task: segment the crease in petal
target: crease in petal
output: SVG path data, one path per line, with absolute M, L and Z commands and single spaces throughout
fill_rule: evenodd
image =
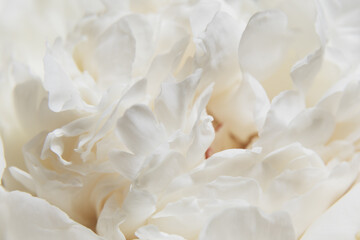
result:
M 84 239 L 99 240 L 103 239 L 87 228 L 69 218 L 66 214 L 56 207 L 50 204 L 44 200 L 22 192 L 14 191 L 12 192 L 0 192 L 0 222 L 1 236 L 5 239 L 26 239 L 30 236 L 35 239 L 55 239 L 53 240 L 60 239 Z M 21 226 L 21 230 L 19 232 L 19 226 Z

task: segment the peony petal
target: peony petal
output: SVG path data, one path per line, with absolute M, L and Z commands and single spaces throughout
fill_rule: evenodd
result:
M 106 106 L 104 110 L 99 112 L 101 113 L 100 117 L 96 116 L 92 116 L 89 118 L 83 118 L 84 123 L 81 123 L 85 125 L 92 124 L 89 126 L 84 128 L 88 133 L 83 133 L 80 137 L 78 148 L 84 148 L 84 152 L 82 153 L 82 157 L 86 158 L 91 152 L 95 144 L 99 142 L 103 138 L 110 132 L 113 131 L 115 123 L 125 110 L 137 103 L 142 101 L 145 97 L 146 89 L 146 81 L 147 80 L 143 79 L 131 85 L 126 89 L 120 100 L 115 100 L 110 106 Z M 77 123 L 74 127 L 73 124 L 78 120 L 75 120 L 62 128 L 71 136 L 69 132 L 70 131 L 74 132 L 79 131 L 75 129 L 83 129 L 79 126 L 81 122 Z M 91 130 L 89 133 L 89 128 Z
M 13 73 L 15 78 L 19 81 L 22 81 L 15 86 L 13 96 L 16 113 L 24 132 L 28 134 L 30 138 L 44 130 L 51 130 L 61 126 L 73 119 L 74 115 L 71 111 L 66 111 L 59 113 L 54 113 L 49 107 L 48 95 L 42 85 L 41 81 L 35 78 L 28 72 L 22 74 L 26 74 L 26 76 L 20 77 L 19 69 L 15 68 Z
M 360 100 L 360 81 L 357 80 L 356 82 L 351 82 L 348 84 L 344 90 L 343 95 L 340 101 L 336 115 L 338 121 L 345 121 L 355 117 L 355 116 L 359 114 L 360 110 L 358 103 Z
M 264 80 L 276 71 L 280 64 L 286 47 L 287 19 L 286 15 L 279 11 L 273 10 L 271 11 L 260 12 L 253 15 L 248 24 L 241 38 L 239 46 L 239 60 L 242 70 L 249 73 L 260 81 Z
M 29 239 L 29 237 L 33 239 L 55 239 L 53 240 L 60 239 L 89 239 L 98 240 L 103 239 L 95 234 L 89 229 L 70 219 L 66 214 L 56 207 L 49 204 L 49 203 L 42 199 L 37 198 L 25 193 L 15 191 L 13 192 L 0 191 L 0 235 L 2 239 Z
M 202 70 L 196 70 L 195 73 L 179 83 L 163 83 L 161 89 L 161 93 L 157 98 L 155 102 L 155 112 L 159 121 L 163 122 L 169 133 L 171 133 L 176 130 L 184 128 L 184 123 L 187 116 L 187 110 L 189 109 L 189 105 L 192 101 L 195 93 L 196 88 L 199 82 L 201 75 Z
M 328 177 L 318 182 L 307 192 L 292 199 L 284 204 L 282 209 L 290 213 L 297 237 L 301 236 L 309 225 L 317 218 L 349 189 L 355 181 L 359 173 L 360 159 L 358 158 L 349 163 L 344 162 L 337 165 L 330 171 Z
M 319 168 L 323 168 L 324 164 L 319 156 L 313 151 L 304 147 L 298 143 L 293 143 L 280 148 L 276 149 L 265 157 L 261 163 L 266 171 L 268 176 L 276 177 L 277 176 L 288 169 L 294 170 L 299 169 L 314 167 Z M 301 165 L 297 164 L 296 163 L 298 159 L 301 159 Z
M 129 189 L 129 191 L 122 205 L 121 213 L 125 215 L 125 220 L 121 223 L 120 228 L 122 232 L 123 232 L 127 239 L 134 238 L 134 234 L 136 230 L 141 226 L 146 223 L 147 219 L 154 213 L 156 209 L 155 204 L 156 203 L 155 196 L 146 191 L 138 189 L 134 187 Z
M 192 130 L 191 135 L 192 140 L 187 152 L 186 159 L 186 164 L 189 169 L 198 164 L 203 158 L 206 151 L 209 147 L 214 138 L 215 133 L 213 128 L 212 123 L 213 118 L 208 116 L 207 116 L 202 119 L 196 123 Z
M 204 69 L 202 80 L 200 83 L 200 89 L 204 89 L 210 84 L 214 82 L 215 83 L 214 92 L 214 96 L 229 88 L 240 76 L 241 72 L 238 63 L 237 51 L 241 33 L 241 29 L 237 21 L 232 16 L 225 12 L 219 10 L 215 15 L 210 23 L 208 24 L 204 33 L 200 35 L 196 48 L 197 53 L 195 57 L 197 67 Z
M 246 176 L 250 171 L 257 163 L 260 159 L 259 160 L 260 155 L 257 153 L 242 149 L 229 149 L 217 153 L 213 155 L 202 165 L 191 174 L 191 177 L 195 183 L 205 183 L 210 182 L 214 180 L 219 176 Z
M 148 225 L 138 229 L 135 234 L 140 240 L 186 240 L 182 237 L 177 235 L 173 235 L 162 232 L 160 232 L 158 228 L 154 225 Z
M 34 180 L 30 174 L 16 167 L 11 166 L 10 168 L 9 166 L 9 170 L 11 174 L 14 178 L 15 179 L 23 185 L 29 193 L 34 194 L 36 193 L 36 189 Z
M 297 141 L 308 147 L 314 147 L 318 145 L 325 144 L 326 142 L 331 136 L 334 130 L 335 124 L 335 119 L 331 114 L 320 109 L 315 108 L 313 109 L 308 109 L 299 114 L 289 125 L 289 130 L 288 137 L 294 141 Z
M 212 198 L 219 200 L 240 200 L 238 199 L 244 200 L 253 205 L 257 204 L 261 194 L 261 190 L 259 184 L 254 179 L 242 177 L 220 176 L 213 181 L 207 184 L 200 194 L 201 197 Z
M 185 167 L 184 166 L 185 161 L 183 155 L 176 152 L 170 152 L 163 156 L 155 156 L 151 159 L 146 159 L 148 160 L 146 168 L 142 169 L 142 173 L 135 182 L 137 186 L 148 191 L 152 193 L 157 193 L 165 189 L 173 179 L 179 175 L 184 172 Z
M 357 1 L 348 0 L 342 1 L 331 0 L 327 1 L 322 0 L 318 2 L 318 7 L 322 12 L 324 16 L 324 21 L 326 25 L 323 26 L 325 30 L 328 44 L 327 45 L 327 53 L 329 58 L 344 70 L 348 70 L 355 66 L 360 59 L 358 53 L 360 50 L 359 38 L 360 40 L 360 26 L 357 24 L 360 20 L 360 6 Z
M 289 124 L 305 107 L 305 105 L 303 97 L 300 92 L 294 91 L 284 91 L 277 96 L 272 100 L 271 107 L 268 118 L 274 118 L 274 120 L 279 121 L 285 126 Z
M 1 135 L 0 137 L 0 184 L 2 179 L 2 178 L 4 170 L 5 170 L 6 164 L 4 153 L 3 145 Z
M 297 170 L 285 170 L 278 176 L 267 186 L 265 196 L 263 202 L 266 207 L 263 208 L 268 209 L 281 209 L 281 208 L 285 202 L 302 195 L 307 193 L 307 191 L 311 190 L 314 184 L 315 183 L 320 182 L 327 178 L 328 173 L 325 169 L 317 168 L 304 168 Z
M 301 239 L 302 240 L 335 240 L 339 239 L 346 240 L 351 240 L 358 239 L 360 235 L 360 214 L 359 216 L 360 208 L 360 184 L 357 184 L 314 222 L 306 231 Z
M 172 45 L 170 50 L 163 54 L 156 56 L 152 62 L 146 77 L 149 83 L 148 86 L 148 91 L 153 97 L 158 96 L 160 88 L 162 82 L 168 79 L 176 68 L 184 54 L 189 43 L 189 35 L 184 35 Z
M 244 74 L 244 84 L 246 87 L 246 89 L 249 88 L 249 91 L 252 91 L 255 97 L 253 110 L 254 120 L 258 130 L 259 131 L 261 130 L 264 124 L 266 117 L 266 115 L 270 107 L 270 103 L 269 99 L 265 90 L 257 80 L 250 75 L 248 74 Z
M 241 82 L 233 85 L 229 90 L 217 95 L 216 97 L 212 97 L 207 107 L 208 111 L 213 115 L 217 122 L 219 122 L 223 125 L 217 134 L 217 139 L 215 140 L 221 143 L 214 142 L 213 146 L 220 146 L 216 151 L 231 148 L 231 142 L 235 142 L 234 147 L 239 147 L 240 144 L 235 141 L 231 136 L 235 136 L 238 142 L 245 143 L 249 140 L 250 136 L 256 134 L 256 128 L 261 129 L 264 123 L 267 112 L 270 106 L 269 100 L 265 91 L 259 82 L 249 74 L 245 73 Z M 229 139 L 230 144 L 226 144 L 226 140 L 218 139 L 222 130 L 225 134 L 223 135 Z M 221 145 L 225 146 L 221 149 Z
M 192 9 L 189 17 L 190 21 L 191 27 L 192 32 L 195 37 L 199 37 L 202 32 L 206 30 L 206 28 L 211 21 L 214 17 L 216 13 L 220 10 L 220 3 L 216 1 L 201 1 L 193 8 Z
M 135 155 L 125 152 L 118 151 L 114 152 L 110 152 L 109 157 L 113 167 L 121 174 L 125 177 L 132 180 L 135 180 L 139 173 L 145 160 L 145 157 L 137 155 Z
M 270 148 L 272 150 L 274 144 L 279 144 L 280 141 L 274 141 L 274 138 L 282 138 L 282 136 L 286 130 L 290 122 L 305 108 L 305 104 L 302 96 L 299 92 L 295 91 L 284 91 L 277 96 L 273 99 L 269 110 L 266 116 L 263 128 L 262 129 L 259 134 L 260 137 L 259 141 L 254 146 L 262 146 L 267 152 Z
M 198 234 L 198 232 L 202 225 L 204 216 L 207 212 L 202 209 L 200 200 L 194 197 L 190 197 L 188 198 L 184 197 L 179 200 L 175 202 L 171 202 L 166 205 L 162 210 L 158 212 L 150 219 L 149 223 L 157 226 L 160 230 L 171 234 L 175 234 L 180 235 L 187 239 L 195 239 Z
M 204 228 L 200 234 L 199 240 L 215 240 L 219 239 L 228 240 L 238 239 L 257 240 L 270 240 L 274 239 L 281 240 L 295 240 L 295 236 L 290 217 L 285 212 L 277 212 L 270 215 L 267 215 L 254 207 L 248 207 L 246 208 L 233 208 L 227 209 L 212 218 Z
M 95 51 L 95 57 L 98 68 L 98 77 L 103 87 L 108 87 L 115 83 L 126 82 L 130 80 L 132 69 L 133 62 L 135 57 L 135 41 L 129 25 L 124 18 L 109 27 L 99 38 L 97 47 Z
M 151 110 L 147 106 L 143 105 L 135 105 L 127 110 L 124 115 L 124 116 L 119 119 L 117 123 L 117 127 L 118 133 L 120 137 L 124 142 L 129 149 L 134 153 L 138 154 L 145 154 L 155 150 L 157 146 L 158 146 L 165 141 L 166 134 L 162 126 L 158 124 Z
M 105 239 L 120 240 L 126 240 L 125 236 L 120 230 L 119 226 L 124 220 L 126 216 L 119 208 L 120 197 L 118 193 L 113 193 L 106 201 L 97 221 L 96 229 L 99 235 L 103 236 Z
M 44 87 L 49 93 L 49 107 L 52 111 L 57 112 L 73 109 L 79 107 L 81 103 L 79 93 L 76 88 L 70 77 L 64 70 L 60 64 L 59 64 L 48 50 L 44 58 L 44 69 L 45 73 L 44 78 Z
M 305 93 L 309 88 L 316 75 L 319 71 L 323 60 L 323 56 L 324 52 L 322 48 L 320 48 L 315 51 L 299 61 L 293 65 L 292 69 L 291 70 L 291 76 L 295 86 L 300 90 Z

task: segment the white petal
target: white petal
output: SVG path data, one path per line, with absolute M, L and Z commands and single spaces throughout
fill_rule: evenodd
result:
M 9 169 L 10 172 L 13 177 L 24 186 L 25 186 L 29 193 L 34 194 L 36 193 L 35 183 L 31 175 L 28 173 L 16 167 L 11 166 Z
M 103 239 L 98 236 L 89 229 L 73 221 L 63 212 L 59 209 L 51 205 L 44 200 L 37 198 L 25 193 L 15 191 L 13 192 L 8 192 L 0 191 L 0 235 L 2 239 L 36 239 L 40 240 L 57 239 L 89 239 L 98 240 Z
M 207 25 L 206 30 L 200 37 L 201 41 L 198 41 L 196 49 L 197 50 L 196 59 L 197 66 L 204 69 L 202 80 L 200 84 L 200 88 L 203 89 L 212 82 L 215 82 L 214 95 L 220 93 L 231 86 L 237 79 L 240 75 L 240 68 L 238 64 L 238 60 L 237 51 L 241 33 L 241 29 L 237 21 L 231 16 L 225 12 L 220 11 L 216 13 L 211 22 Z
M 275 72 L 281 61 L 286 44 L 287 18 L 285 14 L 279 11 L 271 10 L 273 11 L 267 11 L 254 14 L 250 20 L 242 36 L 239 46 L 239 60 L 243 71 L 248 72 L 261 82 Z
M 125 213 L 121 212 L 119 207 L 120 197 L 118 193 L 113 193 L 106 201 L 97 221 L 96 229 L 99 235 L 103 236 L 105 239 L 118 240 L 125 240 L 126 238 L 120 230 L 119 225 L 123 222 L 125 218 Z
M 168 131 L 171 133 L 176 130 L 183 128 L 184 122 L 189 108 L 189 104 L 192 102 L 197 85 L 201 76 L 201 70 L 197 70 L 194 74 L 190 76 L 186 79 L 179 83 L 163 83 L 161 88 L 161 92 L 159 96 L 155 102 L 155 112 L 160 122 L 163 122 Z
M 228 200 L 237 200 L 242 199 L 253 205 L 256 205 L 259 199 L 261 194 L 261 190 L 259 185 L 254 179 L 241 177 L 240 176 L 236 177 L 223 176 L 219 176 L 218 178 L 211 182 L 207 184 L 201 192 L 201 197 L 205 197 L 210 198 Z
M 244 83 L 248 86 L 255 96 L 254 105 L 253 109 L 254 121 L 257 127 L 258 131 L 260 131 L 261 130 L 263 126 L 265 121 L 266 115 L 270 107 L 270 102 L 268 97 L 264 89 L 259 82 L 250 75 L 245 73 L 244 78 Z
M 98 78 L 101 82 L 101 84 L 105 87 L 111 86 L 112 84 L 125 81 L 129 81 L 131 76 L 133 62 L 135 57 L 135 41 L 131 31 L 128 24 L 125 19 L 121 19 L 121 20 L 110 26 L 99 38 L 97 47 L 95 51 L 95 55 L 96 61 L 98 68 Z
M 275 150 L 269 154 L 263 159 L 262 164 L 267 171 L 269 171 L 266 175 L 273 174 L 273 178 L 274 177 L 280 174 L 287 169 L 292 169 L 292 170 L 312 167 L 323 168 L 324 166 L 322 160 L 314 151 L 307 149 L 298 143 L 294 143 Z M 301 159 L 301 165 L 293 164 L 299 159 Z
M 187 152 L 186 159 L 187 163 L 186 163 L 188 168 L 190 169 L 194 166 L 198 164 L 203 158 L 206 150 L 208 149 L 214 138 L 215 133 L 212 124 L 213 117 L 207 116 L 201 121 L 198 121 L 192 130 L 191 135 L 192 140 Z
M 301 236 L 308 226 L 317 218 L 348 190 L 357 178 L 359 171 L 359 159 L 357 159 L 349 163 L 340 163 L 331 171 L 328 177 L 318 182 L 307 192 L 292 199 L 284 204 L 282 208 L 290 214 L 295 230 L 297 237 Z
M 281 209 L 281 207 L 285 202 L 304 194 L 308 191 L 312 189 L 315 183 L 320 182 L 327 178 L 328 173 L 325 169 L 313 168 L 304 168 L 297 170 L 285 170 L 278 176 L 267 186 L 266 191 L 266 197 L 264 203 L 267 207 L 267 209 Z
M 49 93 L 49 107 L 52 111 L 57 112 L 73 109 L 77 107 L 81 104 L 80 101 L 79 93 L 67 72 L 63 69 L 61 65 L 59 64 L 48 50 L 44 58 L 44 68 L 45 72 L 44 81 L 44 87 Z
M 293 91 L 284 91 L 278 95 L 273 99 L 271 104 L 270 109 L 266 115 L 264 125 L 261 132 L 259 133 L 260 137 L 259 141 L 254 145 L 261 146 L 265 149 L 272 149 L 273 145 L 278 144 L 279 141 L 274 141 L 274 139 L 281 136 L 287 128 L 289 123 L 305 108 L 305 103 L 302 96 L 299 92 Z
M 295 86 L 303 92 L 306 92 L 311 85 L 312 82 L 316 75 L 319 71 L 323 60 L 323 49 L 320 48 L 315 51 L 299 61 L 293 65 L 292 69 L 291 70 L 291 76 Z
M 190 19 L 191 28 L 192 32 L 195 37 L 199 37 L 199 36 L 202 32 L 206 30 L 206 28 L 220 8 L 220 6 L 219 2 L 215 1 L 200 1 L 191 11 L 189 19 Z
M 147 190 L 152 193 L 157 193 L 162 190 L 176 177 L 183 172 L 185 168 L 184 165 L 184 158 L 181 154 L 174 152 L 170 152 L 164 156 L 155 156 L 155 161 L 150 161 L 154 159 L 147 159 L 148 161 L 147 165 L 149 165 L 147 168 L 142 170 L 143 173 L 138 177 L 135 183 L 139 187 Z
M 358 239 L 360 236 L 360 184 L 357 184 L 322 215 L 310 226 L 301 239 L 302 240 L 336 240 L 340 239 L 345 240 L 351 240 Z
M 47 130 L 51 130 L 61 126 L 69 121 L 73 118 L 73 114 L 70 112 L 55 113 L 48 108 L 55 103 L 49 103 L 48 94 L 43 87 L 42 82 L 37 79 L 32 77 L 28 71 L 25 79 L 21 79 L 25 82 L 18 83 L 14 89 L 13 95 L 14 101 L 17 117 L 21 125 L 24 130 L 28 134 L 30 138 L 42 131 Z M 14 68 L 14 76 L 17 80 L 21 80 L 19 76 L 15 76 L 19 74 L 15 72 L 20 70 L 16 68 L 16 70 Z M 55 94 L 54 92 L 50 92 L 49 96 Z
M 1 135 L 0 137 L 0 184 L 2 179 L 2 178 L 5 167 L 6 167 L 6 163 L 4 153 L 3 145 Z
M 231 208 L 224 211 L 212 218 L 202 231 L 199 238 L 201 240 L 216 240 L 220 239 L 225 240 L 241 239 L 254 240 L 270 240 L 274 239 L 281 240 L 295 240 L 295 236 L 290 217 L 285 212 L 279 212 L 267 215 L 254 207 L 249 207 L 245 208 Z
M 142 240 L 186 240 L 182 237 L 177 235 L 172 235 L 162 232 L 160 232 L 158 228 L 156 226 L 152 225 L 149 225 L 142 227 L 135 232 L 137 233 L 135 233 L 138 238 Z
M 184 54 L 189 43 L 189 36 L 185 35 L 180 38 L 172 45 L 170 50 L 163 54 L 156 56 L 152 62 L 146 77 L 149 83 L 148 88 L 149 93 L 153 96 L 158 96 L 160 88 L 162 82 L 169 78 L 179 63 L 183 55 Z
M 137 155 L 134 155 L 130 153 L 118 151 L 114 152 L 111 152 L 109 155 L 110 160 L 114 168 L 121 174 L 125 177 L 131 179 L 131 180 L 135 180 L 135 179 L 139 173 L 145 160 L 145 157 Z
M 345 121 L 352 118 L 357 115 L 360 111 L 360 109 L 358 103 L 360 100 L 360 93 L 359 95 L 360 89 L 360 81 L 355 81 L 357 82 L 352 82 L 347 85 L 344 91 L 343 95 L 339 104 L 338 111 L 336 115 L 338 121 Z
M 298 141 L 304 145 L 308 147 L 312 147 L 323 144 L 330 138 L 334 130 L 335 124 L 335 119 L 331 114 L 320 109 L 308 109 L 300 114 L 290 123 L 288 136 L 294 141 Z
M 323 13 L 326 26 L 325 30 L 328 43 L 327 46 L 328 57 L 333 61 L 339 65 L 342 69 L 347 70 L 356 65 L 359 60 L 359 55 L 357 54 L 360 50 L 360 46 L 359 42 L 360 36 L 360 26 L 357 24 L 360 20 L 360 5 L 358 1 L 347 0 L 345 1 L 338 1 L 334 0 L 326 1 L 321 0 L 318 5 Z
M 123 18 L 128 24 L 135 41 L 135 56 L 133 66 L 133 76 L 144 76 L 144 75 L 148 69 L 150 62 L 151 64 L 151 59 L 155 49 L 156 44 L 154 42 L 154 30 L 151 22 L 145 16 L 132 14 L 133 15 L 128 15 Z
M 197 183 L 205 183 L 210 182 L 214 180 L 219 176 L 246 176 L 249 172 L 257 163 L 259 159 L 259 154 L 245 150 L 241 149 L 229 149 L 217 153 L 211 156 L 204 164 L 191 174 L 193 181 Z
M 126 111 L 123 117 L 118 120 L 117 127 L 118 133 L 121 138 L 129 149 L 134 153 L 138 153 L 143 154 L 148 153 L 155 150 L 159 145 L 165 141 L 165 134 L 164 130 L 161 125 L 158 124 L 151 110 L 147 106 L 143 105 L 135 105 Z
M 228 135 L 232 135 L 242 142 L 247 142 L 250 136 L 256 133 L 256 128 L 261 129 L 265 120 L 266 114 L 270 105 L 269 100 L 265 91 L 259 82 L 249 74 L 244 74 L 241 83 L 237 83 L 230 87 L 229 90 L 215 96 L 211 99 L 207 107 L 208 111 L 213 115 L 216 120 L 223 125 L 217 134 L 217 140 L 220 144 L 215 143 L 213 146 L 224 146 L 224 148 L 230 148 L 229 144 L 225 144 L 225 141 L 219 139 L 221 131 L 225 132 L 224 136 L 228 137 L 230 142 L 235 141 Z M 239 144 L 235 144 L 237 148 Z
M 161 231 L 182 236 L 187 239 L 195 239 L 199 232 L 203 223 L 203 214 L 207 214 L 206 209 L 205 211 L 201 208 L 199 200 L 193 197 L 187 198 L 184 197 L 176 202 L 171 202 L 166 205 L 161 211 L 156 213 L 148 222 L 157 226 Z
M 121 223 L 120 228 L 122 232 L 123 232 L 127 239 L 134 238 L 134 234 L 137 228 L 145 224 L 148 218 L 154 213 L 156 209 L 155 204 L 156 203 L 155 196 L 146 191 L 141 190 L 139 189 L 131 188 L 124 201 L 121 209 L 121 213 L 125 215 L 125 220 Z

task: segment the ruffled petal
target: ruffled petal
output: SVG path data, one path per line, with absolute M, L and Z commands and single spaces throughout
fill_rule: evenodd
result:
M 147 106 L 143 105 L 136 105 L 127 110 L 124 115 L 118 120 L 117 125 L 118 134 L 129 149 L 131 151 L 134 153 L 145 154 L 150 152 L 154 150 L 158 146 L 165 141 L 165 133 L 163 128 L 157 121 L 153 113 Z

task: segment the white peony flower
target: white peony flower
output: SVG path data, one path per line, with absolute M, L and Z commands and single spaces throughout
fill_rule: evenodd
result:
M 0 237 L 7 239 L 169 239 L 264 239 L 353 239 L 359 235 L 358 217 L 353 211 L 358 208 L 359 150 L 359 76 L 360 4 L 355 1 L 302 1 L 162 0 L 68 2 L 52 4 L 33 0 L 23 10 L 24 14 L 13 15 L 15 5 L 0 0 L 0 12 L 9 11 L 0 27 L 0 32 L 8 35 L 0 41 L 1 50 L 0 95 L 0 120 Z M 19 24 L 22 18 L 35 28 L 31 30 Z M 14 40 L 14 44 L 7 50 L 6 45 Z M 29 34 L 35 34 L 37 38 L 29 38 Z M 61 11 L 64 6 L 72 11 Z

